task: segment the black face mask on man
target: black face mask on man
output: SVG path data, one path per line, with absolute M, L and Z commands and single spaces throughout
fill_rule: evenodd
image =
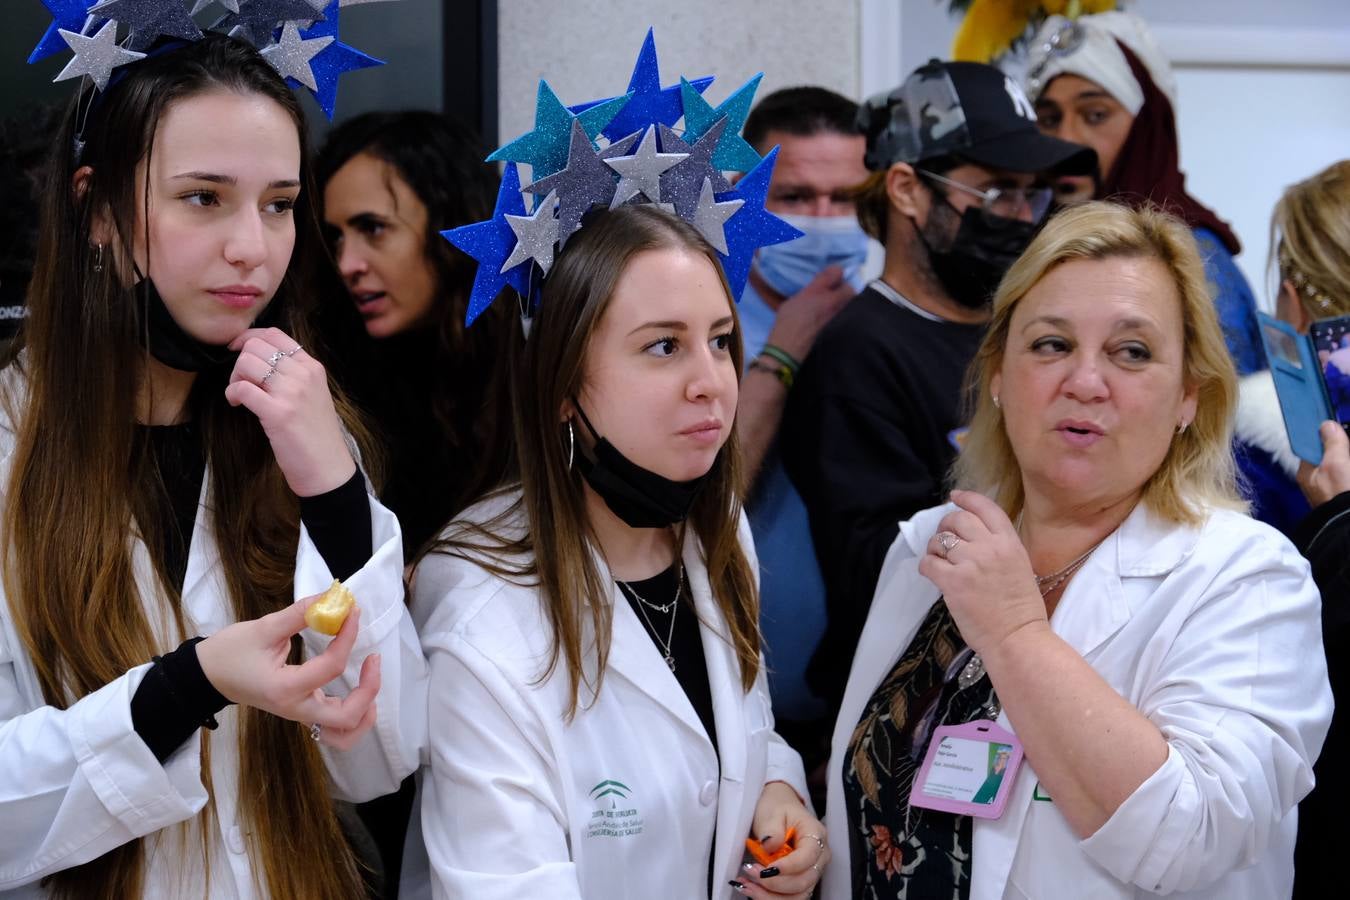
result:
M 707 478 L 706 474 L 690 481 L 673 481 L 639 466 L 624 456 L 606 439 L 600 437 L 578 403 L 577 410 L 582 421 L 595 440 L 592 460 L 585 451 L 577 454 L 577 465 L 583 477 L 618 518 L 633 528 L 655 528 L 671 526 L 686 519 L 695 500 Z
M 927 226 L 918 229 L 919 236 L 927 251 L 930 266 L 936 278 L 952 299 L 969 309 L 979 309 L 987 305 L 1003 276 L 1030 243 L 1038 227 L 1032 223 L 991 215 L 977 206 L 970 207 L 960 214 L 960 224 L 953 238 L 944 242 L 937 236 L 930 237 L 929 232 L 937 230 L 939 221 L 948 219 L 956 213 L 944 196 L 934 194 L 942 202 L 931 207 Z M 935 249 L 935 244 L 946 243 L 946 249 Z M 948 215 L 938 212 L 945 209 Z

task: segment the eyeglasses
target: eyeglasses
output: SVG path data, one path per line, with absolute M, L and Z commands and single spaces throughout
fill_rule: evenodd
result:
M 918 174 L 950 187 L 963 191 L 981 199 L 981 211 L 988 223 L 994 225 L 1000 224 L 999 220 L 1016 220 L 1023 208 L 1030 209 L 1032 223 L 1039 223 L 1048 210 L 1053 198 L 1053 189 L 1048 186 L 979 189 L 923 169 L 918 169 Z

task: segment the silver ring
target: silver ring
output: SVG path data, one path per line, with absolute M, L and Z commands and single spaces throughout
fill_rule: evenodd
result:
M 273 376 L 277 374 L 277 370 L 276 366 L 272 366 L 266 374 L 261 378 L 260 385 L 265 387 L 268 382 Z
M 280 360 L 294 355 L 303 349 L 301 345 L 298 345 L 290 351 L 280 350 L 275 350 L 267 360 L 269 366 L 275 368 Z
M 938 533 L 937 537 L 941 551 L 941 555 L 944 560 L 949 560 L 949 554 L 963 541 L 960 537 L 949 531 L 943 531 Z
M 820 875 L 822 870 L 819 867 L 818 862 L 811 864 L 811 868 L 816 871 L 818 876 Z
M 320 741 L 322 726 L 318 723 L 312 723 L 309 727 L 309 735 L 310 739 L 316 742 Z
M 815 840 L 819 846 L 819 850 L 823 852 L 825 845 L 823 840 L 818 834 L 807 834 L 803 836 Z

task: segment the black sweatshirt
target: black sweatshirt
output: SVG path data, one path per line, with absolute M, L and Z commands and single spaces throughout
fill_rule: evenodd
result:
M 133 728 L 162 763 L 201 726 L 215 727 L 214 716 L 229 703 L 208 681 L 197 658 L 196 645 L 203 638 L 192 638 L 164 657 L 156 657 L 131 700 Z M 185 577 L 206 462 L 200 433 L 192 422 L 180 425 L 144 427 L 142 436 L 150 442 L 151 453 L 168 493 L 161 515 L 175 519 L 176 528 L 165 529 L 164 547 L 158 548 L 172 578 L 180 585 Z M 328 493 L 300 500 L 301 517 L 315 545 L 335 577 L 345 579 L 361 568 L 373 553 L 373 540 L 365 481 L 359 469 L 346 483 Z
M 1311 565 L 1313 578 L 1321 594 L 1323 643 L 1335 706 L 1330 729 L 1314 769 L 1316 783 L 1312 792 L 1299 804 L 1293 898 L 1325 897 L 1329 885 L 1341 882 L 1343 805 L 1350 792 L 1345 760 L 1350 751 L 1350 655 L 1350 492 L 1346 492 L 1313 509 L 1293 533 L 1294 542 Z
M 949 435 L 965 422 L 963 392 L 965 374 L 986 328 L 930 319 L 870 287 L 853 300 L 822 330 L 788 397 L 778 444 L 786 469 L 808 510 L 814 545 L 826 586 L 828 626 L 807 672 L 809 685 L 832 707 L 841 700 L 849 669 L 886 553 L 898 534 L 898 523 L 944 500 L 946 477 L 956 454 Z

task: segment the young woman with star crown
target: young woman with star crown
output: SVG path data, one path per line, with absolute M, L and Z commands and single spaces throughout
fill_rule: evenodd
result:
M 800 759 L 775 732 L 760 651 L 756 562 L 738 495 L 741 477 L 734 425 L 742 353 L 734 303 L 715 248 L 694 225 L 650 203 L 590 213 L 551 264 L 527 341 L 517 338 L 510 360 L 516 479 L 455 519 L 414 572 L 412 609 L 430 662 L 430 766 L 422 774 L 420 820 L 430 872 L 404 868 L 404 886 L 429 877 L 436 896 L 577 898 L 611 896 L 807 898 L 829 858 L 823 827 L 809 810 Z M 747 837 L 784 856 L 757 861 L 745 855 Z
M 214 35 L 174 48 L 156 47 L 99 89 L 88 83 L 73 102 L 51 160 L 37 265 L 18 351 L 0 377 L 0 897 L 352 898 L 363 893 L 360 873 L 337 821 L 332 795 L 358 801 L 393 790 L 416 765 L 424 702 L 418 686 L 424 663 L 402 601 L 402 552 L 397 522 L 368 493 L 356 452 L 368 442 L 345 401 L 331 390 L 305 326 L 322 248 L 305 145 L 306 126 L 296 98 L 258 50 L 235 38 Z M 334 638 L 305 628 L 306 599 L 336 578 L 344 579 L 358 603 Z

